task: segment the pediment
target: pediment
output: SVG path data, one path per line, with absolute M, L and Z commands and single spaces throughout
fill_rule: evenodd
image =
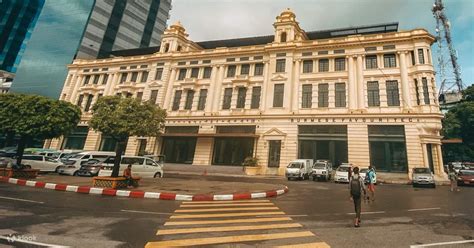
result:
M 271 129 L 267 131 L 262 135 L 265 136 L 286 136 L 286 133 L 285 133 L 280 130 L 276 128 L 271 128 Z
M 273 81 L 285 81 L 287 80 L 287 76 L 286 78 L 285 76 L 281 74 L 276 74 L 278 75 L 274 75 L 271 79 Z

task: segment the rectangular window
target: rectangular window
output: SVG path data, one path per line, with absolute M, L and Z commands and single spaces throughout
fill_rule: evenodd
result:
M 127 91 L 125 96 L 126 98 L 130 98 L 134 95 L 132 93 L 128 92 Z
M 345 83 L 336 83 L 335 86 L 335 107 L 346 107 L 346 88 Z
M 177 90 L 176 89 L 175 94 L 173 101 L 172 110 L 174 111 L 179 110 L 181 98 L 182 90 Z
M 109 74 L 104 74 L 103 77 L 102 81 L 102 85 L 108 84 L 107 83 L 109 77 Z
M 383 54 L 384 60 L 384 68 L 389 68 L 396 67 L 396 59 L 395 54 L 385 54 L 384 56 Z
M 138 77 L 138 72 L 133 72 L 131 76 L 131 82 L 136 82 Z
M 319 62 L 319 72 L 328 72 L 329 70 L 329 60 L 327 59 L 320 59 Z
M 227 71 L 227 77 L 234 77 L 236 72 L 236 65 L 229 65 Z
M 273 107 L 283 107 L 284 89 L 284 84 L 275 84 L 274 87 L 274 92 Z
M 422 84 L 423 90 L 424 102 L 427 106 L 428 105 L 430 104 L 429 91 L 428 83 L 427 78 L 422 78 Z
M 206 67 L 204 68 L 203 77 L 205 79 L 209 79 L 211 77 L 212 71 L 212 67 Z
M 127 79 L 128 73 L 122 73 L 121 75 L 120 84 L 121 84 L 125 83 Z
M 313 71 L 313 61 L 311 60 L 304 60 L 303 63 L 303 73 L 312 73 Z
M 178 80 L 184 80 L 186 78 L 187 70 L 188 69 L 180 69 L 179 71 Z
M 417 87 L 419 87 L 417 79 L 414 79 L 415 89 L 416 98 L 417 102 L 417 105 L 420 105 L 421 102 L 420 101 L 419 88 Z
M 87 85 L 89 83 L 91 75 L 87 75 L 85 76 L 84 85 Z
M 237 106 L 235 107 L 240 108 L 245 108 L 245 104 L 247 88 L 243 87 L 239 87 L 238 89 Z
M 92 102 L 94 96 L 89 94 L 87 97 L 87 101 L 84 109 L 85 112 L 88 112 L 90 109 Z
M 225 88 L 224 95 L 223 104 L 222 109 L 230 109 L 232 96 L 232 88 Z
M 318 84 L 318 107 L 328 107 L 328 101 L 329 91 L 328 84 L 326 83 L 322 84 Z
M 386 81 L 386 85 L 387 101 L 387 105 L 390 106 L 400 106 L 399 93 L 398 83 L 396 80 L 392 80 L 390 81 Z
M 375 55 L 369 55 L 371 56 L 366 56 L 366 69 L 376 69 L 378 67 L 377 64 L 377 56 Z
M 98 74 L 94 76 L 93 80 L 93 84 L 98 84 L 100 75 Z
M 137 97 L 136 95 L 137 100 L 141 101 L 143 97 L 143 92 L 137 92 Z
M 311 108 L 312 106 L 312 85 L 310 84 L 304 84 L 306 85 L 302 85 L 302 108 Z
M 250 67 L 250 65 L 248 64 L 242 64 L 241 66 L 241 70 L 240 74 L 243 75 L 249 75 Z
M 149 98 L 150 103 L 155 104 L 156 104 L 157 97 L 158 93 L 158 90 L 153 90 L 151 91 L 150 100 Z
M 141 82 L 144 83 L 147 81 L 149 73 L 148 71 L 144 71 L 143 73 L 142 71 Z
M 262 63 L 259 63 L 255 64 L 255 67 L 254 76 L 259 76 L 263 75 L 264 64 Z
M 335 71 L 345 71 L 345 63 L 346 59 L 344 58 L 336 58 L 335 61 Z
M 418 60 L 420 64 L 424 64 L 425 62 L 424 57 L 424 53 L 423 49 L 418 49 Z
M 187 93 L 185 104 L 185 105 L 184 109 L 189 110 L 193 109 L 192 108 L 193 101 L 194 97 L 194 92 L 195 94 L 194 90 L 188 90 Z
M 251 109 L 258 109 L 260 105 L 261 92 L 261 88 L 260 86 L 256 86 L 252 88 L 252 94 L 251 105 Z
M 162 78 L 163 72 L 163 68 L 157 68 L 155 76 L 155 80 L 161 80 Z
M 367 89 L 368 101 L 368 105 L 369 107 L 376 106 L 380 106 L 379 87 L 379 85 L 377 81 L 370 81 L 368 82 L 367 83 Z
M 200 110 L 204 110 L 206 102 L 207 96 L 207 94 L 208 90 L 206 89 L 201 89 L 200 92 L 198 103 L 198 108 L 196 109 Z
M 285 72 L 286 63 L 286 59 L 277 59 L 276 62 L 276 72 Z
M 77 106 L 82 107 L 82 106 L 84 95 L 80 94 L 82 95 L 79 95 L 77 103 Z
M 199 68 L 192 68 L 191 71 L 191 78 L 198 78 L 199 72 Z
M 410 51 L 412 65 L 415 65 L 416 64 L 415 57 L 415 52 L 414 51 Z

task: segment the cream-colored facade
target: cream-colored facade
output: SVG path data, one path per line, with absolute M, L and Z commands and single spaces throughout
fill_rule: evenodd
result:
M 286 166 L 291 160 L 303 157 L 331 160 L 335 163 L 348 162 L 366 167 L 372 163 L 380 170 L 409 172 L 413 167 L 431 167 L 437 175 L 443 176 L 440 135 L 442 117 L 436 97 L 435 78 L 430 49 L 435 38 L 424 29 L 391 32 L 366 29 L 355 30 L 326 32 L 306 32 L 300 28 L 293 12 L 285 9 L 274 22 L 275 35 L 241 39 L 195 43 L 189 40 L 184 28 L 178 23 L 169 27 L 165 32 L 159 51 L 143 55 L 125 56 L 94 60 L 75 60 L 69 67 L 69 72 L 60 99 L 80 104 L 84 111 L 80 125 L 86 125 L 91 113 L 86 110 L 101 96 L 119 94 L 153 101 L 168 112 L 166 132 L 159 138 L 129 138 L 126 154 L 137 154 L 139 150 L 154 154 L 167 153 L 173 162 L 186 162 L 198 166 L 241 163 L 242 156 L 258 156 L 262 174 L 283 174 Z M 101 134 L 89 129 L 83 150 L 99 150 L 103 144 Z M 64 147 L 64 138 L 50 141 L 47 146 L 60 149 Z

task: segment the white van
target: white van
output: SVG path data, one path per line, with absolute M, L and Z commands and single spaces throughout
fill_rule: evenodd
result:
M 313 159 L 298 159 L 290 162 L 285 171 L 285 175 L 289 181 L 291 178 L 304 179 L 302 180 L 311 178 L 310 177 L 311 171 L 312 171 Z
M 122 176 L 123 172 L 127 167 L 130 163 L 132 166 L 132 176 L 139 176 L 143 178 L 158 178 L 163 177 L 163 165 L 158 163 L 150 158 L 141 156 L 122 156 L 119 172 L 119 176 Z M 98 176 L 111 176 L 114 164 L 114 158 L 110 158 L 103 162 L 100 170 Z
M 58 168 L 57 172 L 60 174 L 68 175 L 72 175 L 76 176 L 82 164 L 90 160 L 91 159 L 96 159 L 102 161 L 108 158 L 108 157 L 115 156 L 115 152 L 93 151 L 90 151 L 86 152 L 81 152 L 67 158 L 67 160 L 63 161 L 63 165 Z
M 62 164 L 51 158 L 47 157 L 43 155 L 27 154 L 29 155 L 24 155 L 22 159 L 22 163 L 26 164 L 31 166 L 32 169 L 39 169 L 41 173 L 42 172 L 57 172 L 57 171 Z

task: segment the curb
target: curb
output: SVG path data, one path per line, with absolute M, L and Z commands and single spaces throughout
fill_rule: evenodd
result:
M 6 177 L 0 176 L 0 182 L 3 182 L 17 185 L 61 191 L 75 192 L 78 193 L 110 196 L 117 196 L 133 198 L 147 198 L 165 200 L 190 201 L 209 201 L 232 200 L 243 200 L 274 197 L 281 195 L 289 191 L 287 185 L 282 189 L 260 192 L 248 193 L 226 194 L 219 195 L 207 194 L 188 195 L 163 192 L 149 192 L 139 191 L 119 190 L 108 188 L 101 188 L 85 186 L 80 186 L 60 184 L 50 183 L 20 179 Z

